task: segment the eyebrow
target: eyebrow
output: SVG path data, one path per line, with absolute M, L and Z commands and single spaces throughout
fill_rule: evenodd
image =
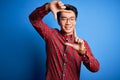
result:
M 68 17 L 62 16 L 59 18 L 66 18 Z M 69 17 L 72 18 L 76 18 L 73 16 Z

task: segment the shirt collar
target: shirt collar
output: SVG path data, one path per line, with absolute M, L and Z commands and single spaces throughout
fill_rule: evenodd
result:
M 60 31 L 60 34 L 66 39 L 70 40 L 74 40 L 74 35 L 73 34 L 69 35 L 67 35 L 62 31 Z

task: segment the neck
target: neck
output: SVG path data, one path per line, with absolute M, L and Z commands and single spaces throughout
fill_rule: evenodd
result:
M 67 33 L 64 35 L 72 35 L 74 33 Z
M 65 33 L 64 31 L 59 31 L 64 35 L 69 35 L 67 36 L 72 35 L 73 35 L 73 32 L 69 33 Z

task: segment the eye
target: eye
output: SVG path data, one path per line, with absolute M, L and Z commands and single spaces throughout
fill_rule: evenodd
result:
M 64 21 L 68 19 L 64 17 L 61 17 L 60 20 L 64 20 Z
M 74 21 L 76 19 L 74 18 L 70 18 L 71 21 Z

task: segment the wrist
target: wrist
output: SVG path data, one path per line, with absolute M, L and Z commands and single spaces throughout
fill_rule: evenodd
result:
M 50 11 L 49 4 L 51 3 L 46 3 L 45 6 L 45 10 L 49 12 Z
M 81 55 L 85 55 L 87 51 L 85 47 L 83 47 L 83 48 L 78 50 L 78 51 Z

